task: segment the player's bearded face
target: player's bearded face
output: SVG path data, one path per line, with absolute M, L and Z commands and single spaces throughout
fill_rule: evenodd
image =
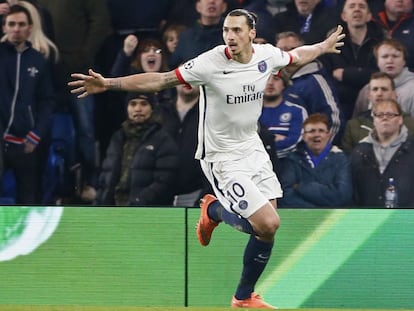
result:
M 229 48 L 230 51 L 234 56 L 247 51 L 251 51 L 251 45 L 253 40 L 255 36 L 255 30 L 249 28 L 249 26 L 247 25 L 245 16 L 229 16 L 224 20 L 223 31 L 223 37 L 224 41 Z

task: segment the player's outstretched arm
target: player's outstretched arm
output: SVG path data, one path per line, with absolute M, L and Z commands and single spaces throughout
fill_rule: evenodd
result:
M 311 45 L 306 45 L 296 48 L 290 52 L 293 58 L 293 64 L 297 66 L 301 66 L 312 61 L 318 57 L 323 54 L 330 53 L 334 53 L 338 54 L 342 52 L 338 49 L 345 44 L 341 41 L 346 35 L 342 33 L 343 29 L 342 25 L 338 25 L 336 30 L 327 37 L 324 41 Z
M 106 78 L 90 69 L 87 75 L 79 73 L 75 73 L 70 76 L 75 79 L 67 84 L 72 88 L 71 93 L 78 94 L 79 99 L 89 95 L 104 92 L 108 90 L 145 92 L 156 92 L 168 88 L 174 87 L 180 83 L 174 71 L 162 73 L 145 73 L 132 75 L 123 77 L 111 78 Z

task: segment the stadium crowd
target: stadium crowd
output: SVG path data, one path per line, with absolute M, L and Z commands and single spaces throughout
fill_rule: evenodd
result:
M 211 191 L 194 156 L 197 140 L 199 91 L 183 86 L 153 94 L 130 94 L 119 92 L 108 92 L 80 99 L 72 94 L 67 86 L 71 73 L 96 69 L 106 76 L 119 76 L 144 72 L 165 72 L 222 43 L 222 24 L 225 14 L 235 8 L 244 8 L 258 15 L 256 44 L 271 44 L 287 51 L 302 45 L 322 41 L 339 24 L 343 25 L 346 38 L 340 54 L 325 55 L 293 72 L 283 71 L 269 80 L 264 93 L 264 108 L 257 130 L 271 158 L 286 195 L 280 202 L 280 207 L 383 207 L 388 178 L 394 178 L 402 207 L 414 206 L 410 167 L 414 166 L 413 144 L 414 140 L 414 23 L 413 0 L 133 0 L 0 0 L 0 17 L 2 24 L 0 51 L 0 128 L 2 135 L 0 158 L 1 190 L 0 204 L 36 205 L 41 204 L 105 204 L 143 206 L 196 206 L 203 195 Z

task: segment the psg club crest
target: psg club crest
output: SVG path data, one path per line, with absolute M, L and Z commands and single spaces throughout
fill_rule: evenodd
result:
M 247 201 L 243 200 L 242 199 L 239 203 L 239 207 L 242 211 L 243 210 L 247 209 L 248 205 Z
M 266 71 L 267 67 L 267 65 L 265 61 L 262 61 L 258 63 L 258 68 L 259 72 L 263 73 L 264 72 Z
M 193 68 L 194 64 L 194 60 L 191 60 L 183 64 L 184 69 L 188 70 L 192 68 Z

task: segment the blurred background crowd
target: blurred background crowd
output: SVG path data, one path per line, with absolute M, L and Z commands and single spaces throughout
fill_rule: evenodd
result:
M 271 44 L 288 51 L 300 46 L 321 41 L 341 23 L 346 34 L 341 54 L 325 55 L 293 72 L 285 71 L 269 79 L 263 97 L 263 112 L 257 130 L 269 154 L 284 191 L 284 196 L 278 203 L 280 207 L 388 207 L 386 189 L 399 193 L 393 206 L 414 207 L 414 139 L 414 27 L 413 0 L 95 0 L 0 0 L 0 18 L 2 25 L 0 53 L 0 128 L 2 135 L 0 158 L 1 190 L 0 204 L 35 205 L 60 205 L 64 204 L 138 206 L 197 206 L 199 198 L 210 190 L 194 157 L 197 139 L 199 89 L 182 86 L 152 94 L 109 92 L 80 99 L 71 94 L 67 85 L 71 73 L 85 73 L 91 68 L 105 76 L 122 76 L 135 73 L 170 71 L 201 53 L 223 43 L 222 24 L 227 12 L 236 8 L 244 8 L 258 15 L 256 44 Z

